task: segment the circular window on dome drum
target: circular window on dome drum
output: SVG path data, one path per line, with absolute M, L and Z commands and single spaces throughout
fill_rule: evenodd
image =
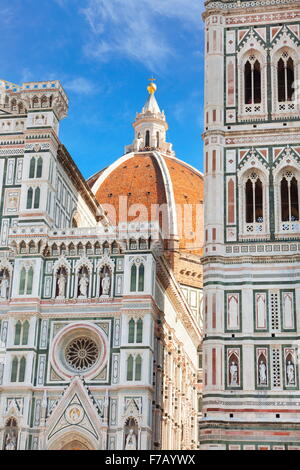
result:
M 86 371 L 92 368 L 96 362 L 99 356 L 99 350 L 96 343 L 92 339 L 88 337 L 78 337 L 71 341 L 66 348 L 65 356 L 67 364 L 77 371 Z

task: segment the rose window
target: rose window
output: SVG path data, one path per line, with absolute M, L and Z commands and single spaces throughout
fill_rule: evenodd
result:
M 75 370 L 80 371 L 85 371 L 93 367 L 97 360 L 99 356 L 99 350 L 97 344 L 91 338 L 87 337 L 81 337 L 73 340 L 71 342 L 66 349 L 65 355 L 67 363 Z

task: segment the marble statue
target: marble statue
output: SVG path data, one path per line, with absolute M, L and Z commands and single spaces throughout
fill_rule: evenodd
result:
M 288 361 L 287 368 L 287 384 L 290 385 L 295 385 L 295 373 L 294 364 L 290 361 Z
M 264 385 L 267 384 L 267 369 L 265 363 L 262 361 L 261 360 L 259 367 L 259 383 L 260 385 Z
M 239 385 L 238 384 L 238 368 L 235 362 L 232 362 L 230 368 L 230 385 L 233 386 Z
M 109 295 L 110 292 L 111 280 L 109 275 L 106 271 L 104 278 L 103 278 L 101 283 L 102 289 L 102 295 L 106 295 L 105 296 Z
M 79 286 L 80 296 L 86 298 L 88 294 L 88 283 L 89 285 L 88 277 L 85 273 L 81 278 L 79 282 Z
M 16 450 L 16 436 L 12 435 L 14 436 L 7 435 L 6 441 L 5 444 L 5 450 Z
M 137 442 L 135 434 L 133 429 L 130 429 L 129 433 L 127 437 L 125 446 L 125 450 L 137 450 Z
M 7 292 L 9 285 L 9 280 L 6 276 L 4 273 L 4 275 L 0 285 L 0 298 L 5 299 L 7 299 Z
M 62 272 L 59 276 L 58 281 L 59 297 L 61 298 L 65 297 L 65 290 L 66 282 L 66 278 Z

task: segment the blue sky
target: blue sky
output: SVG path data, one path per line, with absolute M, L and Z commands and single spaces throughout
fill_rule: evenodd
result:
M 202 170 L 202 148 L 201 135 L 203 124 L 203 27 L 201 16 L 204 0 L 1 0 L 0 11 L 2 40 L 0 44 L 0 78 L 20 84 L 25 81 L 34 81 L 60 79 L 70 99 L 69 117 L 61 123 L 60 139 L 66 146 L 86 178 L 109 164 L 122 155 L 124 146 L 132 143 L 133 131 L 131 125 L 147 98 L 147 80 L 153 75 L 157 80 L 158 89 L 156 96 L 161 108 L 165 110 L 169 124 L 168 141 L 172 142 L 179 158 Z

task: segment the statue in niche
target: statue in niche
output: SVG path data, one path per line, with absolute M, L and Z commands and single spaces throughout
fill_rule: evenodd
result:
M 266 385 L 267 383 L 267 368 L 265 363 L 261 360 L 259 366 L 259 385 Z
M 238 386 L 238 368 L 236 363 L 232 361 L 232 362 L 230 366 L 230 386 Z
M 111 279 L 108 270 L 104 270 L 103 274 L 103 277 L 101 281 L 101 295 L 104 296 L 108 296 L 110 295 Z
M 295 370 L 294 365 L 290 359 L 287 363 L 287 385 L 295 385 Z
M 8 295 L 9 282 L 9 278 L 4 270 L 3 276 L 0 282 L 0 298 L 3 299 L 7 299 Z
M 126 439 L 125 450 L 137 450 L 137 441 L 136 437 L 134 433 L 134 429 L 130 429 L 129 433 Z
M 79 297 L 83 298 L 87 298 L 88 294 L 88 288 L 89 282 L 88 277 L 86 272 L 83 272 L 83 273 L 80 278 L 79 283 Z
M 16 450 L 17 440 L 16 435 L 14 434 L 9 434 L 6 436 L 5 445 L 5 450 Z
M 58 277 L 58 282 L 57 280 L 58 288 L 58 297 L 61 298 L 65 298 L 66 280 L 67 282 L 66 277 L 62 271 L 61 271 Z

